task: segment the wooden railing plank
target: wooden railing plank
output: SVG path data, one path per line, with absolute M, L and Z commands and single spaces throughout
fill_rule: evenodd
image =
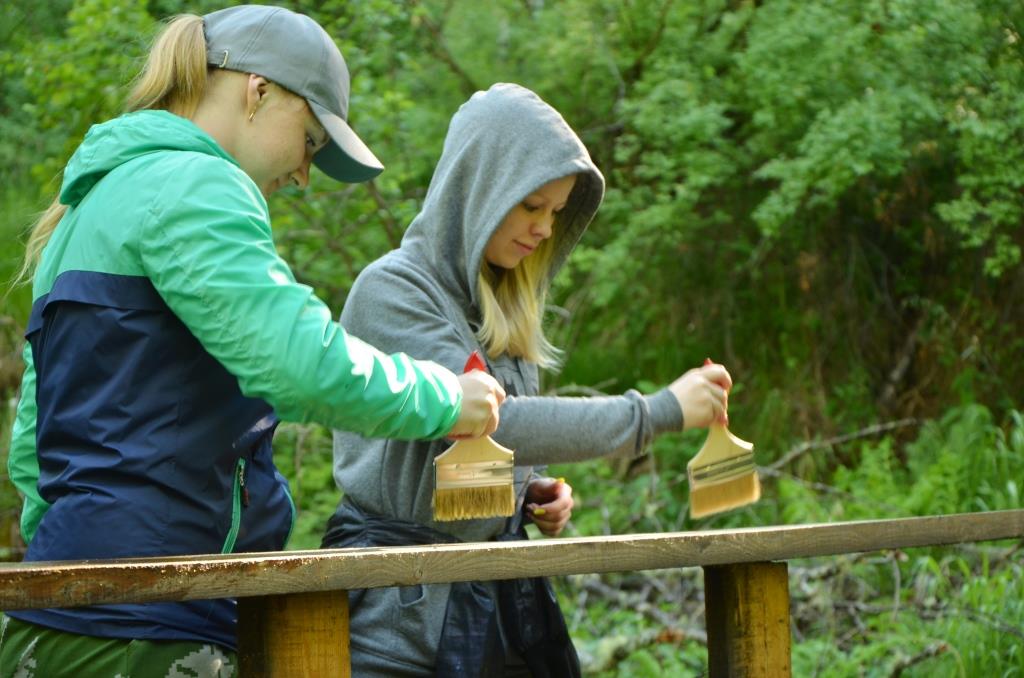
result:
M 254 596 L 446 582 L 686 567 L 783 560 L 898 548 L 907 548 L 1024 537 L 1024 510 L 1003 511 L 901 519 L 658 534 L 645 534 L 516 542 L 451 544 L 413 547 L 326 550 L 62 563 L 0 564 L 0 609 L 71 606 L 124 602 L 144 602 Z

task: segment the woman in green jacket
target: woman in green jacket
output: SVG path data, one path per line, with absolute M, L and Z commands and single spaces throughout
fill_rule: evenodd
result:
M 240 6 L 205 15 L 176 17 L 161 34 L 127 103 L 130 113 L 92 128 L 65 168 L 61 193 L 30 234 L 24 276 L 32 270 L 33 305 L 26 333 L 25 370 L 9 457 L 10 478 L 26 498 L 21 522 L 29 561 L 94 559 L 283 549 L 295 517 L 286 482 L 272 464 L 271 439 L 279 418 L 320 423 L 370 436 L 419 440 L 494 432 L 503 390 L 481 371 L 458 377 L 437 364 L 383 353 L 343 331 L 309 287 L 299 284 L 275 250 L 265 198 L 286 184 L 307 185 L 310 162 L 340 181 L 366 181 L 383 167 L 347 124 L 349 78 L 342 56 L 326 32 L 310 18 L 271 6 Z M 0 676 L 234 675 L 235 601 L 219 600 L 11 611 L 0 622 Z

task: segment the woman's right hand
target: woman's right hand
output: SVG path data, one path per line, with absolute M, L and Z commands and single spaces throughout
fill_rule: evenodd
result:
M 701 367 L 689 370 L 667 387 L 675 396 L 683 413 L 684 430 L 692 428 L 705 428 L 716 421 L 724 424 L 728 424 L 727 407 L 727 394 L 732 386 L 731 376 L 722 364 L 708 363 Z
M 463 395 L 460 414 L 448 437 L 453 438 L 473 438 L 489 435 L 497 429 L 499 421 L 499 409 L 506 396 L 505 391 L 495 379 L 485 372 L 477 370 L 458 375 Z

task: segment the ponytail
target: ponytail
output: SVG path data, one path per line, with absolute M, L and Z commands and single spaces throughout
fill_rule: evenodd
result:
M 131 111 L 150 109 L 166 110 L 186 118 L 193 116 L 206 88 L 208 67 L 202 17 L 188 14 L 175 17 L 157 37 L 151 49 L 146 63 L 126 101 L 126 110 Z
M 126 100 L 126 111 L 133 111 L 149 109 L 166 110 L 183 117 L 191 117 L 205 92 L 207 81 L 206 49 L 202 17 L 194 15 L 179 15 L 170 21 L 154 41 L 145 65 Z M 61 204 L 57 197 L 32 227 L 29 234 L 24 261 L 12 287 L 29 281 L 45 247 L 57 225 L 67 211 L 67 205 Z
M 43 213 L 31 229 L 26 246 L 26 253 L 20 269 L 11 286 L 12 288 L 18 285 L 29 282 L 33 271 L 38 263 L 42 251 L 54 230 L 66 212 L 67 206 L 60 203 L 56 197 L 51 204 Z

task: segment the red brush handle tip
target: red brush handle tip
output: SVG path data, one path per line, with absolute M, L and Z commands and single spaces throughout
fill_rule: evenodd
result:
M 487 371 L 487 367 L 479 352 L 475 349 L 470 355 L 466 363 L 463 372 L 467 373 L 474 370 L 479 370 L 485 372 Z

